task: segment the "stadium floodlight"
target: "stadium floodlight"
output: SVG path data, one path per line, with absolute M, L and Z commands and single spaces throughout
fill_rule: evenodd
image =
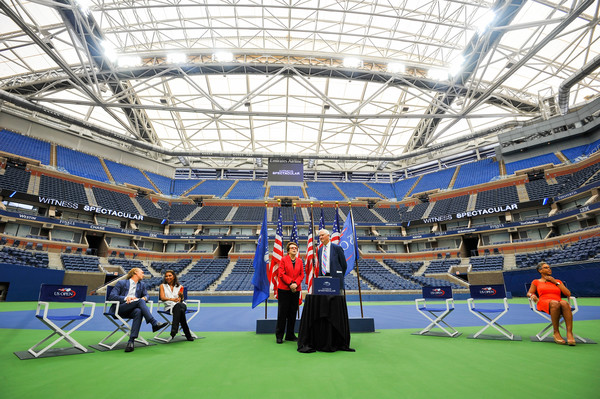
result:
M 140 56 L 128 55 L 122 55 L 124 56 L 119 56 L 117 60 L 117 65 L 120 67 L 129 67 L 141 65 L 142 61 Z
M 315 166 L 316 160 L 314 159 L 309 159 L 308 162 L 308 168 L 313 168 Z
M 176 53 L 171 53 L 167 54 L 167 62 L 173 64 L 179 64 L 187 62 L 187 55 L 184 53 L 178 52 L 174 52 Z
M 387 67 L 387 71 L 391 73 L 404 73 L 406 70 L 405 64 L 392 62 L 393 63 L 388 63 Z
M 220 51 L 213 54 L 213 60 L 219 62 L 230 62 L 234 61 L 234 54 L 230 52 Z
M 475 23 L 476 29 L 479 34 L 483 33 L 494 21 L 496 17 L 496 15 L 494 11 L 490 10 L 487 10 L 481 17 L 477 18 Z
M 261 158 L 257 158 L 256 157 L 255 162 L 257 166 L 258 167 L 262 167 L 263 165 L 263 159 Z
M 358 68 L 362 67 L 363 63 L 359 58 L 353 57 L 347 57 L 343 59 L 343 66 L 349 68 Z
M 428 76 L 432 79 L 441 81 L 449 79 L 448 78 L 448 71 L 444 69 L 434 68 L 432 68 L 428 70 Z

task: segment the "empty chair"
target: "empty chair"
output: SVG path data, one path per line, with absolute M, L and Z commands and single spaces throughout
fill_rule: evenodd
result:
M 64 253 L 70 253 L 72 252 L 72 248 L 71 246 L 67 246 L 64 251 Z
M 498 320 L 507 313 L 509 308 L 504 284 L 499 284 L 489 285 L 469 285 L 470 293 L 471 297 L 467 300 L 469 311 L 477 317 L 485 322 L 485 326 L 476 333 L 467 338 L 496 339 L 521 340 L 520 336 L 515 335 L 498 323 Z M 483 335 L 482 333 L 490 327 L 493 327 L 503 335 Z M 483 300 L 497 300 L 493 303 L 477 303 L 475 302 Z M 487 315 L 496 315 L 493 318 Z
M 72 337 L 72 333 L 94 317 L 95 303 L 86 301 L 87 290 L 87 286 L 69 285 L 41 284 L 38 303 L 35 317 L 52 330 L 52 333 L 34 345 L 25 352 L 20 352 L 14 353 L 22 359 L 27 358 L 27 354 L 37 358 L 43 355 L 52 356 L 74 353 L 84 353 L 91 352 L 78 342 Z M 50 307 L 50 302 L 82 303 L 78 313 L 73 313 L 72 309 L 68 310 L 67 315 L 61 308 L 51 312 Z M 64 339 L 72 346 L 68 348 L 51 348 Z M 55 336 L 59 336 L 54 341 L 41 348 L 44 344 Z M 86 307 L 89 307 L 89 313 L 85 313 Z M 81 352 L 73 352 L 73 348 Z M 76 322 L 70 329 L 66 329 Z
M 25 248 L 25 249 L 30 250 L 34 249 L 33 248 L 33 243 L 31 242 L 27 242 Z
M 415 303 L 417 311 L 427 318 L 431 323 L 422 330 L 413 334 L 418 335 L 429 335 L 442 336 L 457 337 L 462 334 L 443 320 L 447 316 L 454 310 L 454 303 L 452 290 L 451 286 L 431 286 L 422 288 L 422 298 L 415 299 Z M 434 332 L 430 331 L 435 327 L 441 328 L 442 332 Z M 440 304 L 439 301 L 445 301 Z M 440 325 L 441 322 L 444 326 Z
M 36 251 L 42 251 L 43 249 L 43 244 L 41 243 L 37 243 L 36 246 Z

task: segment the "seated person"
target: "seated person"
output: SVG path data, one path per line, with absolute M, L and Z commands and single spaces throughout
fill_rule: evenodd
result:
M 164 304 L 164 310 L 169 311 L 173 317 L 169 341 L 171 341 L 177 334 L 180 325 L 188 341 L 194 341 L 187 324 L 186 315 L 187 306 L 183 300 L 184 287 L 178 283 L 178 278 L 173 270 L 167 270 L 164 276 L 163 283 L 160 287 L 159 299 Z
M 124 352 L 132 352 L 134 349 L 134 343 L 139 334 L 142 318 L 152 325 L 153 333 L 166 326 L 169 323 L 159 323 L 151 314 L 146 304 L 148 296 L 147 290 L 143 281 L 144 273 L 142 269 L 138 268 L 132 268 L 127 275 L 127 279 L 118 281 L 112 290 L 108 299 L 112 301 L 120 301 L 119 312 L 119 316 L 132 319 L 132 324 L 128 342 Z
M 561 315 L 564 319 L 567 332 L 567 342 L 571 347 L 576 345 L 572 330 L 573 326 L 573 317 L 570 304 L 566 301 L 561 299 L 561 294 L 566 297 L 572 296 L 570 292 L 562 282 L 552 277 L 552 272 L 550 266 L 545 262 L 540 262 L 537 266 L 537 270 L 542 277 L 533 281 L 529 290 L 527 296 L 537 303 L 537 309 L 550 315 L 553 327 L 554 337 L 555 343 L 564 345 L 565 341 L 560 334 L 559 327 L 559 323 Z

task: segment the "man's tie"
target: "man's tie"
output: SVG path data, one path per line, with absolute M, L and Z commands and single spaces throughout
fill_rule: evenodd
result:
M 328 248 L 327 246 L 323 246 L 323 254 L 322 271 L 322 275 L 326 275 L 327 274 L 328 258 Z

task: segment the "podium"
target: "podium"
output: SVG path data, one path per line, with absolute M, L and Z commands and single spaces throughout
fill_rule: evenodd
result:
M 300 323 L 298 339 L 298 352 L 305 353 L 309 353 L 317 351 L 330 352 L 334 352 L 339 350 L 346 351 L 354 351 L 350 346 L 350 331 L 347 307 L 345 297 L 341 295 L 307 295 L 305 301 Z

